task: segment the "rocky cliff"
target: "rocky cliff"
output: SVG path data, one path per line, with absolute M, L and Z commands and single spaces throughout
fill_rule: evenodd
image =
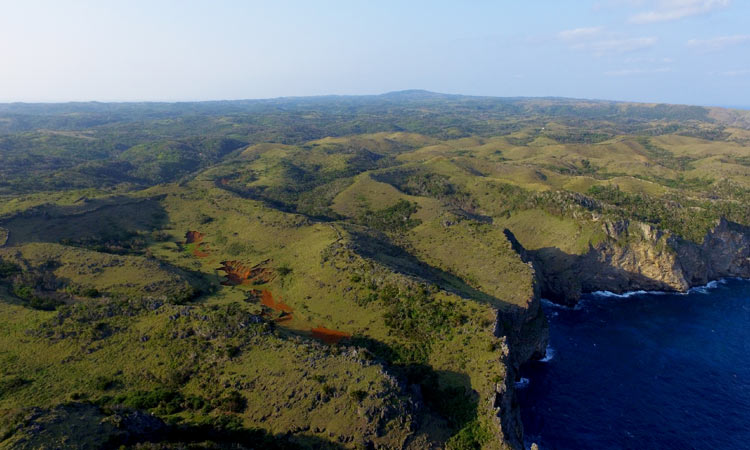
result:
M 503 382 L 496 385 L 493 405 L 497 414 L 497 421 L 502 434 L 503 441 L 513 448 L 523 449 L 523 428 L 520 415 L 520 411 L 515 392 L 515 385 L 521 365 L 531 360 L 540 359 L 545 356 L 549 337 L 549 330 L 548 323 L 541 305 L 539 284 L 535 281 L 533 297 L 528 300 L 527 308 L 520 308 L 508 311 L 498 311 L 495 329 L 495 336 L 505 336 L 508 349 L 505 363 L 506 369 L 506 376 Z M 514 247 L 521 255 L 523 259 L 527 261 L 527 255 L 510 232 L 505 232 Z
M 543 297 L 562 304 L 573 305 L 578 301 L 582 293 L 603 290 L 619 293 L 636 290 L 685 291 L 691 287 L 724 277 L 750 277 L 750 228 L 721 219 L 706 235 L 701 245 L 664 232 L 648 224 L 627 221 L 619 222 L 606 222 L 602 226 L 608 237 L 603 242 L 593 245 L 582 255 L 570 255 L 553 248 L 526 252 L 537 268 Z
M 533 265 L 537 282 L 534 298 L 529 301 L 527 309 L 498 313 L 496 335 L 506 335 L 509 350 L 506 364 L 508 372 L 505 382 L 497 385 L 495 400 L 499 423 L 505 442 L 513 448 L 523 448 L 523 429 L 514 388 L 520 366 L 528 361 L 544 358 L 548 340 L 548 325 L 540 303 L 542 297 L 564 304 L 573 305 L 579 300 L 582 293 L 603 290 L 619 293 L 636 290 L 685 291 L 694 285 L 702 285 L 721 277 L 750 277 L 750 228 L 721 219 L 706 235 L 701 244 L 690 242 L 659 230 L 651 225 L 628 221 L 603 223 L 603 228 L 607 236 L 606 240 L 589 248 L 583 255 L 570 255 L 555 249 L 526 250 L 509 230 L 504 231 L 513 247 L 525 261 Z
M 673 245 L 685 279 L 690 286 L 704 284 L 712 280 L 724 277 L 750 277 L 750 227 L 745 226 L 721 219 L 718 223 L 706 236 L 701 246 L 682 241 L 675 241 Z

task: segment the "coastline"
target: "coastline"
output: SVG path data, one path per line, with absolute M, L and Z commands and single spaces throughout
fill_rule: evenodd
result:
M 742 392 L 742 375 L 748 367 L 744 362 L 743 344 L 746 340 L 747 305 L 750 277 L 724 277 L 692 288 L 687 292 L 633 292 L 614 295 L 591 293 L 584 298 L 582 308 L 570 308 L 546 302 L 545 307 L 553 328 L 552 345 L 562 359 L 550 365 L 534 363 L 525 367 L 521 375 L 530 381 L 517 384 L 523 415 L 526 449 L 531 442 L 585 442 L 587 431 L 600 448 L 618 448 L 626 432 L 634 432 L 630 446 L 637 446 L 653 428 L 663 426 L 665 431 L 683 440 L 691 438 L 692 434 L 678 431 L 697 428 L 681 427 L 681 421 L 691 421 L 682 405 L 693 403 L 705 421 L 717 417 L 705 398 L 717 404 L 745 407 L 747 400 L 734 400 L 730 392 Z M 601 417 L 588 413 L 602 402 L 612 405 L 613 411 L 627 411 L 627 422 L 617 425 L 613 413 Z M 640 382 L 646 396 L 655 400 L 659 412 L 650 417 L 649 400 L 639 395 L 628 401 L 628 394 L 639 389 Z M 560 414 L 571 401 L 580 402 L 567 413 L 590 425 L 579 425 L 568 416 Z M 611 425 L 615 431 L 609 445 L 600 446 Z M 675 415 L 674 421 L 665 424 L 660 422 L 662 414 Z M 711 439 L 710 433 L 701 432 L 701 439 Z M 713 391 L 715 383 L 724 383 L 720 389 Z M 675 330 L 686 321 L 688 325 L 685 329 Z M 648 378 L 639 381 L 638 373 Z M 643 411 L 644 417 L 638 417 L 637 411 Z M 571 427 L 568 441 L 566 427 Z M 560 448 L 576 448 L 566 444 Z M 697 448 L 717 448 L 700 445 Z
M 522 366 L 534 362 L 549 362 L 554 358 L 555 350 L 549 344 L 549 329 L 550 325 L 547 308 L 557 309 L 569 311 L 579 311 L 584 309 L 587 297 L 592 296 L 600 298 L 626 299 L 642 295 L 681 295 L 685 296 L 695 293 L 704 293 L 716 288 L 729 280 L 736 280 L 750 282 L 750 277 L 742 277 L 728 276 L 711 280 L 704 284 L 695 284 L 684 291 L 670 290 L 636 290 L 619 293 L 604 290 L 584 292 L 574 306 L 564 305 L 542 297 L 538 297 L 539 310 L 544 316 L 544 321 L 547 325 L 546 333 L 543 337 L 535 336 L 537 347 L 544 341 L 544 351 L 534 353 L 515 367 L 509 366 L 509 374 L 512 374 L 505 386 L 505 392 L 500 395 L 506 396 L 510 395 L 514 404 L 518 403 L 516 390 L 528 388 L 531 381 L 527 378 L 521 376 Z M 520 427 L 520 438 L 522 443 L 526 441 L 523 424 L 519 423 Z M 520 423 L 520 404 L 516 407 L 517 411 L 513 411 L 512 415 L 517 417 Z M 525 448 L 523 443 L 520 448 Z M 506 430 L 507 425 L 502 428 Z
M 627 291 L 622 293 L 618 293 L 604 290 L 583 293 L 584 297 L 588 295 L 609 298 L 627 298 L 642 295 L 688 295 L 695 292 L 704 292 L 707 290 L 713 289 L 724 283 L 728 280 L 750 281 L 750 277 L 742 277 L 729 276 L 717 278 L 701 285 L 695 285 L 684 291 L 654 290 L 643 290 Z M 567 308 L 564 305 L 560 305 L 546 299 L 541 300 L 546 305 L 553 304 L 560 307 Z

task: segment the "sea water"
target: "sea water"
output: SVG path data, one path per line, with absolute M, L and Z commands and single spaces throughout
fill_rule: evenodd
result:
M 523 380 L 517 386 L 527 446 L 534 441 L 543 449 L 750 449 L 750 280 L 727 279 L 681 294 L 639 292 L 620 296 L 605 292 L 586 295 L 575 309 L 559 307 L 546 301 L 544 308 L 550 322 L 550 349 L 546 360 L 529 364 L 522 369 Z

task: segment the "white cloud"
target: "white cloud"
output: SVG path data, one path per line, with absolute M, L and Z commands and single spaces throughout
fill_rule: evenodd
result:
M 653 9 L 636 14 L 629 19 L 631 23 L 641 24 L 670 21 L 677 20 L 693 16 L 706 14 L 712 11 L 729 6 L 732 0 L 657 0 L 653 6 Z
M 647 64 L 671 64 L 676 61 L 672 58 L 668 57 L 630 57 L 623 59 L 623 63 L 630 64 L 646 63 Z
M 604 72 L 605 75 L 610 76 L 625 76 L 644 75 L 662 73 L 670 72 L 672 68 L 664 67 L 658 68 L 636 68 L 616 70 Z
M 734 35 L 730 36 L 723 36 L 707 39 L 692 39 L 687 42 L 687 46 L 706 51 L 718 51 L 730 46 L 750 42 L 750 35 Z
M 743 69 L 739 70 L 732 70 L 718 73 L 721 75 L 725 76 L 734 77 L 750 75 L 750 69 Z
M 585 28 L 579 28 L 561 31 L 558 35 L 561 39 L 568 41 L 573 41 L 583 39 L 587 39 L 600 34 L 603 28 L 601 27 L 589 27 Z
M 595 2 L 592 9 L 595 11 L 599 11 L 608 9 L 617 8 L 625 6 L 630 7 L 640 7 L 649 0 L 603 0 Z
M 657 43 L 658 39 L 653 37 L 624 38 L 612 33 L 605 33 L 603 27 L 595 27 L 579 28 L 561 31 L 557 35 L 559 39 L 570 46 L 570 48 L 577 50 L 587 50 L 592 52 L 599 57 L 608 54 L 618 54 L 627 53 L 651 47 Z
M 580 44 L 573 47 L 593 50 L 596 55 L 601 56 L 607 54 L 619 54 L 632 52 L 652 47 L 657 43 L 658 39 L 654 37 L 643 37 L 639 38 L 615 39 L 596 41 L 584 44 Z

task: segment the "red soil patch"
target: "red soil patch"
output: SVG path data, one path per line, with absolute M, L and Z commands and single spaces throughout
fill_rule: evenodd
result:
M 221 263 L 222 267 L 217 270 L 226 272 L 226 280 L 221 283 L 224 285 L 259 284 L 263 284 L 271 282 L 277 275 L 274 270 L 264 266 L 271 260 L 267 260 L 250 268 L 239 261 L 225 261 Z
M 252 289 L 247 294 L 246 301 L 251 302 L 260 302 L 263 307 L 261 315 L 278 323 L 285 322 L 293 321 L 293 308 L 283 302 L 280 296 L 277 302 L 275 301 L 271 292 L 267 290 L 262 290 Z M 271 313 L 272 309 L 275 313 Z
M 328 329 L 324 327 L 318 327 L 312 329 L 312 336 L 317 339 L 321 340 L 327 344 L 336 344 L 343 340 L 351 337 L 351 334 L 335 330 Z
M 186 241 L 185 243 L 187 244 L 198 243 L 202 242 L 205 236 L 205 235 L 197 231 L 188 231 L 185 236 Z
M 294 309 L 290 306 L 284 303 L 280 295 L 276 299 L 268 289 L 261 290 L 253 289 L 247 293 L 246 301 L 251 302 L 255 302 L 260 301 L 262 308 L 261 316 L 278 323 L 285 323 L 293 321 L 294 317 L 293 313 Z M 345 339 L 351 338 L 352 334 L 319 326 L 311 329 L 312 337 L 330 345 L 336 344 Z
M 204 258 L 210 255 L 208 252 L 201 251 L 201 248 L 207 250 L 207 248 L 200 244 L 194 248 L 193 252 L 192 252 L 195 257 L 200 258 Z
M 210 255 L 209 253 L 203 250 L 207 250 L 207 248 L 202 242 L 206 236 L 204 234 L 197 231 L 188 231 L 185 236 L 185 245 L 196 244 L 192 251 L 193 255 L 198 258 L 204 258 Z
M 283 302 L 282 298 L 279 296 L 277 301 L 275 301 L 271 292 L 267 290 L 263 290 L 262 293 L 261 304 L 270 308 L 277 311 L 281 311 L 287 313 L 291 313 L 294 311 L 293 308 Z

